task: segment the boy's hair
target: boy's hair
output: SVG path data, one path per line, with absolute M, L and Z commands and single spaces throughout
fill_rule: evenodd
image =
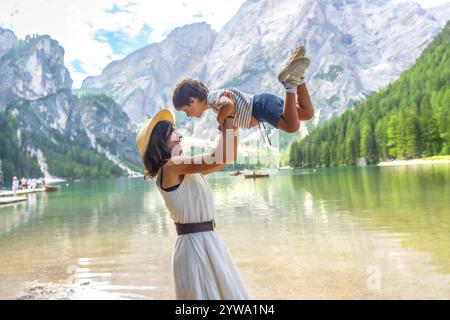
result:
M 206 101 L 208 92 L 208 89 L 201 81 L 193 79 L 185 79 L 178 83 L 175 88 L 173 92 L 172 101 L 173 99 L 173 104 L 176 110 L 181 110 L 183 106 L 190 105 L 190 98 L 196 98 L 202 101 Z

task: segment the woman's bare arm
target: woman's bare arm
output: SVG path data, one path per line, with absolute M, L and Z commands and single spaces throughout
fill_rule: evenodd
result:
M 238 146 L 239 142 L 238 137 L 238 131 L 237 129 L 233 135 L 234 142 L 233 143 L 234 150 L 233 154 L 234 160 L 233 162 L 237 160 L 238 150 Z M 212 168 L 211 169 L 207 169 L 207 170 L 202 172 L 203 176 L 204 175 L 215 172 L 216 171 L 220 169 L 216 169 Z
M 170 170 L 170 174 L 181 176 L 185 174 L 200 173 L 206 174 L 209 173 L 214 172 L 233 162 L 237 159 L 238 132 L 237 128 L 233 126 L 233 118 L 226 118 L 224 124 L 224 130 L 222 130 L 220 138 L 214 152 L 208 154 L 204 154 L 193 156 L 178 156 L 172 157 L 164 167 Z

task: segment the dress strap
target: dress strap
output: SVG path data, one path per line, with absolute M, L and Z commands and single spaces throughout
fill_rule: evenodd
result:
M 160 169 L 159 181 L 160 187 L 163 190 L 167 192 L 170 192 L 175 190 L 179 187 L 181 183 L 175 185 L 167 188 L 164 188 L 162 184 L 163 176 L 163 167 L 164 167 L 163 165 Z

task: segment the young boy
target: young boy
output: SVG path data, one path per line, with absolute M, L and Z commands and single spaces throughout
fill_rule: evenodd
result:
M 212 109 L 217 112 L 217 120 L 220 127 L 228 116 L 234 119 L 234 125 L 238 127 L 249 128 L 253 127 L 261 122 L 267 122 L 276 128 L 291 133 L 298 131 L 300 125 L 299 120 L 310 120 L 315 113 L 304 80 L 304 73 L 309 66 L 310 61 L 305 55 L 305 47 L 300 45 L 294 52 L 278 76 L 278 80 L 283 84 L 286 90 L 285 99 L 269 93 L 251 95 L 233 88 L 210 91 L 200 80 L 186 79 L 178 83 L 173 93 L 173 103 L 175 108 L 180 111 L 184 111 L 190 117 L 200 117 L 206 109 Z

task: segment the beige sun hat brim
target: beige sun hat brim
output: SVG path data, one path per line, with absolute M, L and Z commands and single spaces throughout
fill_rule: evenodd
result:
M 137 135 L 136 139 L 137 147 L 142 159 L 143 160 L 152 132 L 156 124 L 161 121 L 169 121 L 175 125 L 175 117 L 172 111 L 168 109 L 162 109 L 156 113 L 155 116 L 142 125 Z

